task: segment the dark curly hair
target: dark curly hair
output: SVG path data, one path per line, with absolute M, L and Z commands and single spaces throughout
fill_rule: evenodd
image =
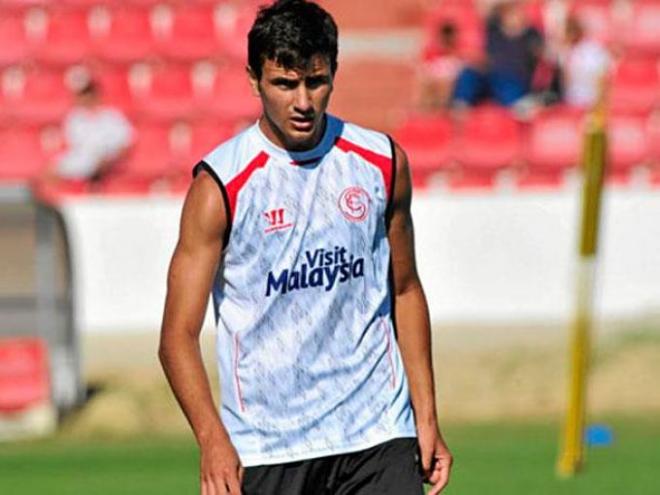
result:
M 306 0 L 278 0 L 270 5 L 261 8 L 248 35 L 248 64 L 257 78 L 261 79 L 263 63 L 267 60 L 273 60 L 287 69 L 304 68 L 315 54 L 328 57 L 333 75 L 337 69 L 337 26 L 331 15 L 317 4 Z

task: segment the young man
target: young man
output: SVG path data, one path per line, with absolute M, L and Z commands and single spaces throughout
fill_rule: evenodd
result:
M 326 115 L 337 65 L 337 28 L 330 15 L 315 4 L 304 0 L 279 0 L 259 13 L 249 35 L 249 78 L 263 105 L 263 114 L 255 125 L 212 151 L 195 169 L 195 178 L 183 207 L 180 236 L 171 264 L 159 356 L 175 395 L 191 425 L 200 448 L 202 495 L 423 494 L 422 477 L 434 485 L 431 493 L 438 494 L 447 483 L 452 459 L 438 428 L 432 374 L 428 309 L 415 267 L 412 225 L 410 215 L 411 186 L 406 155 L 384 135 Z M 222 397 L 219 415 L 215 408 L 200 354 L 198 338 L 210 290 L 218 326 L 217 347 Z

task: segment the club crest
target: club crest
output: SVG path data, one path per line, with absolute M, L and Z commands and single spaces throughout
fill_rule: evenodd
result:
M 355 222 L 360 222 L 365 220 L 369 212 L 371 199 L 366 190 L 358 186 L 353 186 L 344 190 L 339 197 L 338 204 L 340 210 L 346 219 Z

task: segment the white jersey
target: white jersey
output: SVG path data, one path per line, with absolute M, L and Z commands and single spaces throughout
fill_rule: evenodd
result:
M 256 124 L 213 150 L 194 170 L 204 169 L 216 179 L 222 191 L 230 220 L 221 266 L 214 281 L 213 296 L 217 328 L 217 352 L 221 390 L 221 416 L 244 466 L 282 463 L 362 450 L 395 438 L 416 436 L 408 388 L 393 326 L 390 281 L 390 249 L 386 233 L 395 167 L 392 144 L 387 136 L 328 116 L 325 134 L 318 146 L 306 152 L 288 152 L 269 141 Z

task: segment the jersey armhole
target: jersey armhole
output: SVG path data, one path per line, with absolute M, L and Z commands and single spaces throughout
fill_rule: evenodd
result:
M 222 196 L 226 215 L 227 225 L 223 238 L 223 245 L 225 249 L 228 243 L 232 226 L 232 214 L 228 194 L 224 184 L 210 165 L 206 161 L 201 160 L 193 167 L 192 174 L 195 178 L 202 170 L 206 172 L 211 176 L 218 186 Z
M 393 213 L 393 202 L 395 187 L 397 167 L 396 156 L 396 149 L 394 141 L 388 133 L 387 137 L 390 144 L 391 150 L 391 177 L 388 194 L 388 200 L 386 208 L 386 217 L 385 215 L 386 226 L 389 228 L 390 221 Z
M 386 208 L 385 219 L 386 227 L 388 231 L 393 213 L 394 194 L 397 168 L 396 155 L 396 148 L 395 143 L 391 136 L 387 134 L 391 149 L 391 165 L 392 169 L 391 171 L 390 190 L 388 196 L 388 202 Z M 390 254 L 388 273 L 388 283 L 390 294 L 390 309 L 391 321 L 394 335 L 396 340 L 398 340 L 398 327 L 396 321 L 396 302 L 394 282 L 394 277 L 391 254 Z

